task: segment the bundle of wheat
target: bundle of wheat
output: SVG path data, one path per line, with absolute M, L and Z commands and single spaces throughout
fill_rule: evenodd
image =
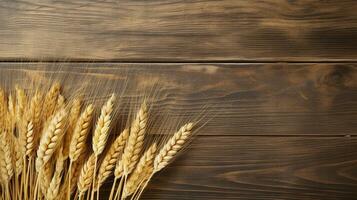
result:
M 118 126 L 115 116 L 116 101 L 117 97 L 113 94 L 103 103 L 98 117 L 94 117 L 98 106 L 93 102 L 77 97 L 67 101 L 66 96 L 61 93 L 61 84 L 55 83 L 46 90 L 27 91 L 18 86 L 15 87 L 15 92 L 10 92 L 0 89 L 0 165 L 1 199 L 53 199 L 103 199 L 100 193 L 100 189 L 105 181 L 112 178 L 112 186 L 110 194 L 103 194 L 111 200 L 126 199 L 139 199 L 154 174 L 166 167 L 187 143 L 191 137 L 194 123 L 186 123 L 173 134 L 154 140 L 147 135 L 149 122 L 150 107 L 148 101 L 143 100 L 129 123 Z M 113 132 L 121 133 L 112 140 L 108 139 Z

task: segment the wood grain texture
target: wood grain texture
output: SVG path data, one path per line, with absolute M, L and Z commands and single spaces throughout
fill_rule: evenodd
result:
M 56 1 L 2 0 L 0 8 L 0 60 L 98 60 L 143 61 L 201 61 L 214 60 L 221 61 L 234 60 L 287 61 L 356 60 L 357 50 L 357 5 L 354 0 L 332 1 L 319 1 L 301 0 L 297 1 L 283 0 L 191 0 L 187 1 L 179 0 L 172 1 L 164 0 L 149 1 L 143 0 L 138 1 L 124 0 L 95 1 L 83 0 L 74 1 L 66 0 Z
M 234 199 L 275 200 L 279 199 L 290 200 L 299 200 L 303 199 L 310 200 L 351 200 L 357 198 L 357 153 L 356 149 L 357 143 L 356 138 L 341 137 L 323 138 L 279 137 L 214 137 L 198 137 L 191 147 L 168 168 L 154 177 L 154 181 L 150 183 L 149 188 L 146 192 L 143 199 L 179 199 L 185 200 L 218 199 Z M 103 189 L 101 193 L 106 194 L 107 189 Z M 109 188 L 109 181 L 106 188 Z
M 323 136 L 346 135 L 357 135 L 357 64 L 112 64 L 108 63 L 98 64 L 49 64 L 49 68 L 42 68 L 48 64 L 25 64 L 1 63 L 1 80 L 11 79 L 18 81 L 28 78 L 37 80 L 50 78 L 55 79 L 65 77 L 65 82 L 71 82 L 71 86 L 82 84 L 87 80 L 96 93 L 105 91 L 109 88 L 117 87 L 116 93 L 121 93 L 119 85 L 126 81 L 125 77 L 130 76 L 130 81 L 135 83 L 139 86 L 151 84 L 157 80 L 163 94 L 155 100 L 155 109 L 167 110 L 171 113 L 180 113 L 186 116 L 198 116 L 206 104 L 209 106 L 207 112 L 208 118 L 215 116 L 199 134 L 204 135 L 297 135 L 302 136 L 319 135 Z M 31 87 L 31 83 L 24 85 Z

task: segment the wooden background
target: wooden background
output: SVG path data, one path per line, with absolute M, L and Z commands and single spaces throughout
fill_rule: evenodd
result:
M 302 200 L 343 200 L 357 199 L 357 3 L 353 0 L 189 0 L 111 0 L 107 1 L 63 0 L 58 1 L 42 0 L 0 0 L 0 67 L 20 66 L 24 68 L 55 62 L 75 68 L 85 68 L 100 69 L 101 73 L 108 73 L 116 69 L 138 70 L 162 77 L 169 95 L 162 101 L 170 106 L 172 97 L 179 97 L 182 109 L 195 113 L 207 103 L 213 104 L 217 115 L 199 135 L 187 152 L 172 165 L 157 176 L 145 194 L 144 199 L 160 199 L 197 200 L 201 199 Z

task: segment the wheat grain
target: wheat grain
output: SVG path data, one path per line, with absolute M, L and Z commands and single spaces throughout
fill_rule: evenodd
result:
M 82 193 L 86 192 L 90 187 L 93 179 L 94 171 L 95 159 L 96 157 L 93 153 L 84 164 L 81 170 L 77 185 L 79 192 Z
M 121 156 L 127 139 L 129 135 L 129 133 L 128 129 L 125 129 L 115 140 L 108 151 L 103 160 L 98 172 L 98 180 L 96 189 L 100 187 L 103 183 L 110 175 L 111 174 L 113 169 Z
M 131 126 L 130 133 L 127 144 L 124 150 L 123 158 L 121 164 L 119 164 L 117 172 L 124 170 L 124 174 L 126 175 L 130 174 L 139 159 L 139 156 L 142 149 L 145 133 L 147 122 L 148 113 L 147 112 L 147 106 L 145 102 L 141 105 L 141 106 Z M 117 175 L 120 173 L 116 173 Z
M 92 140 L 92 148 L 95 155 L 97 156 L 103 152 L 109 133 L 109 131 L 111 120 L 111 114 L 113 110 L 113 106 L 115 98 L 115 97 L 114 93 L 109 99 L 103 106 L 101 110 L 101 113 L 98 119 Z
M 72 137 L 69 149 L 69 156 L 71 160 L 71 162 L 76 161 L 78 158 L 83 152 L 86 144 L 85 143 L 90 129 L 90 125 L 92 118 L 93 109 L 93 105 L 91 104 L 89 105 L 88 105 L 79 118 L 77 122 L 74 130 L 73 137 Z
M 43 135 L 40 141 L 39 147 L 37 151 L 36 166 L 36 170 L 39 171 L 44 164 L 49 160 L 59 144 L 60 141 L 64 131 L 64 126 L 65 124 L 64 119 L 66 115 L 66 111 L 63 109 L 56 114 L 54 116 L 48 124 L 48 126 L 44 131 Z
M 75 126 L 80 114 L 81 105 L 81 101 L 79 99 L 75 99 L 73 102 L 69 115 L 68 119 L 68 128 L 65 135 L 64 140 L 64 144 L 70 144 L 74 133 Z M 69 154 L 69 149 L 70 145 L 64 145 L 63 152 L 64 157 L 67 158 Z
M 141 182 L 145 181 L 146 178 L 152 173 L 153 167 L 153 163 L 157 147 L 155 142 L 143 155 L 140 159 L 136 167 L 133 171 L 125 185 L 124 190 L 124 195 L 123 193 L 124 198 L 132 194 L 139 186 Z
M 182 148 L 191 135 L 193 126 L 193 123 L 188 123 L 181 127 L 168 141 L 162 148 L 159 152 L 158 154 L 155 158 L 154 165 L 154 172 L 158 172 L 159 171 L 168 165 L 169 163 L 174 157 Z

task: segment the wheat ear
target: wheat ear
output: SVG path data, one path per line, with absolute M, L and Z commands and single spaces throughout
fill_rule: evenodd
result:
M 94 171 L 94 167 L 96 159 L 96 157 L 93 153 L 84 164 L 81 170 L 78 181 L 77 185 L 79 192 L 83 194 L 85 192 L 90 188 L 93 179 Z
M 50 89 L 46 95 L 44 100 L 43 113 L 43 119 L 45 120 L 49 118 L 53 113 L 56 107 L 58 95 L 60 94 L 60 84 L 58 83 L 56 83 L 52 85 Z
M 48 200 L 52 200 L 57 199 L 57 196 L 59 192 L 61 181 L 63 173 L 64 163 L 64 157 L 61 150 L 60 152 L 59 150 L 59 155 L 57 156 L 56 165 L 55 171 L 52 179 L 47 190 L 46 195 L 45 195 Z
M 79 158 L 80 159 L 73 163 L 73 165 L 71 167 L 71 171 L 68 173 L 71 173 L 70 178 L 71 178 L 70 182 L 75 184 L 71 184 L 70 189 L 70 193 L 74 192 L 75 188 L 76 190 L 77 185 L 74 183 L 77 183 L 78 180 L 80 175 L 83 164 L 83 159 Z M 68 188 L 66 187 L 68 186 L 64 187 L 64 188 Z M 66 182 L 69 183 L 69 181 Z M 84 157 L 83 155 L 82 157 Z
M 58 112 L 57 111 L 64 108 L 65 106 L 66 101 L 63 95 L 62 94 L 58 94 L 57 101 L 54 112 Z
M 73 102 L 69 115 L 68 126 L 64 139 L 64 144 L 70 144 L 71 142 L 72 137 L 74 133 L 75 126 L 80 114 L 81 108 L 81 102 L 79 99 L 75 99 Z M 64 157 L 67 158 L 69 154 L 69 149 L 70 145 L 64 145 L 63 152 Z
M 32 121 L 28 121 L 26 127 L 26 140 L 25 149 L 26 147 L 25 155 L 27 156 L 31 155 L 34 151 L 34 134 L 33 125 Z
M 123 194 L 124 198 L 134 193 L 141 183 L 144 181 L 152 174 L 153 170 L 153 163 L 157 147 L 156 143 L 155 143 L 150 146 L 150 147 L 143 155 L 140 159 L 136 167 L 133 171 L 125 185 Z
M 119 175 L 121 170 L 124 170 L 124 175 L 126 175 L 130 174 L 139 159 L 139 156 L 142 149 L 145 134 L 145 130 L 147 125 L 148 116 L 146 103 L 144 102 L 141 106 L 131 126 L 130 133 L 127 143 L 125 147 L 122 162 L 116 166 L 116 171 L 118 171 L 114 174 Z
M 109 99 L 103 106 L 101 110 L 101 113 L 97 122 L 95 130 L 93 135 L 92 142 L 92 147 L 93 151 L 96 156 L 100 155 L 104 149 L 108 136 L 111 120 L 111 114 L 113 110 L 113 106 L 115 98 L 115 94 L 112 94 L 112 95 Z
M 123 152 L 123 150 L 125 146 L 126 141 L 129 135 L 129 133 L 128 129 L 125 129 L 115 140 L 112 144 L 104 158 L 99 168 L 98 175 L 98 181 L 96 185 L 98 187 L 94 189 L 99 189 L 99 188 L 110 175 L 112 173 L 113 169 L 121 156 Z
M 16 119 L 19 123 L 20 122 L 25 111 L 25 110 L 27 103 L 27 97 L 25 91 L 17 86 L 15 87 L 16 93 Z
M 47 193 L 47 191 L 51 182 L 52 175 L 53 171 L 53 165 L 52 161 L 48 161 L 50 162 L 45 163 L 38 174 L 39 185 L 41 193 L 44 195 L 48 194 Z
M 0 116 L 3 116 L 7 115 L 8 110 L 7 109 L 7 104 L 4 90 L 1 87 L 0 90 Z M 0 129 L 3 129 L 5 125 L 5 119 L 2 117 L 0 119 Z
M 40 134 L 41 132 L 40 131 L 42 128 L 42 115 L 42 94 L 38 92 L 36 92 L 32 98 L 31 98 L 29 106 L 29 120 L 32 121 L 33 125 L 33 134 L 34 140 L 33 142 L 35 146 L 38 144 L 38 141 L 41 136 Z
M 64 128 L 65 123 L 64 120 L 66 115 L 66 111 L 63 109 L 56 114 L 54 116 L 48 124 L 48 125 L 44 131 L 43 135 L 41 138 L 38 150 L 37 149 L 37 153 L 36 164 L 35 162 L 37 172 L 41 169 L 44 164 L 49 160 L 55 151 L 58 146 L 64 131 L 65 126 Z
M 1 137 L 0 144 L 1 159 L 0 163 L 1 171 L 1 178 L 5 186 L 6 185 L 7 185 L 12 177 L 14 173 L 13 165 L 12 163 L 12 159 L 11 142 L 7 132 L 2 132 L 0 136 Z
M 13 97 L 11 93 L 10 93 L 8 97 L 8 111 L 11 117 L 15 118 L 16 114 L 15 112 L 16 110 L 16 104 Z
M 85 145 L 86 141 L 90 128 L 90 124 L 92 119 L 93 110 L 93 106 L 94 105 L 90 104 L 85 109 L 79 118 L 74 129 L 74 132 L 71 140 L 69 152 L 69 156 L 71 161 L 72 162 L 76 161 L 83 152 L 85 148 L 86 144 Z
M 193 126 L 193 123 L 188 123 L 181 127 L 169 140 L 162 148 L 159 152 L 157 156 L 155 157 L 154 166 L 154 172 L 158 172 L 159 171 L 168 165 L 169 163 L 182 148 L 191 135 Z
M 13 144 L 12 148 L 13 146 L 12 152 L 15 164 L 15 173 L 16 177 L 20 175 L 23 169 L 24 153 L 26 151 L 22 150 L 25 149 L 25 145 L 24 144 L 20 139 L 21 138 L 14 138 Z

